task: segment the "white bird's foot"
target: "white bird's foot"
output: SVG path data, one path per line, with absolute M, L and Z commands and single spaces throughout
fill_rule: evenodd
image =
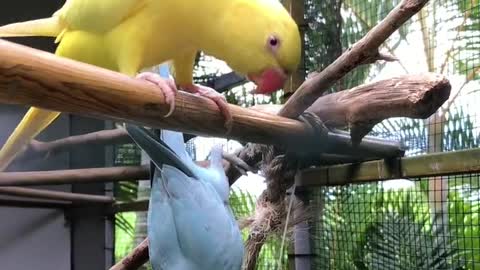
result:
M 185 90 L 191 93 L 195 93 L 210 99 L 214 101 L 217 105 L 221 113 L 225 117 L 225 121 L 224 125 L 227 130 L 227 135 L 231 131 L 233 124 L 233 118 L 230 111 L 228 107 L 228 103 L 223 95 L 219 93 L 213 89 L 209 87 L 198 85 L 193 84 L 183 87 Z
M 164 117 L 170 116 L 173 112 L 175 108 L 175 100 L 177 89 L 175 82 L 171 79 L 167 79 L 162 77 L 158 74 L 150 72 L 144 72 L 137 75 L 136 78 L 142 80 L 149 82 L 157 86 L 160 92 L 165 98 L 165 102 L 170 105 L 169 111 Z

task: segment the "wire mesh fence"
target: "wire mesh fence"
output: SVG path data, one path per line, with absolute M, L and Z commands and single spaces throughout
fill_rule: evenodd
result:
M 480 205 L 479 174 L 446 176 L 447 184 L 434 190 L 428 187 L 432 179 L 406 179 L 338 187 L 325 187 L 317 188 L 310 193 L 310 204 L 316 216 L 310 223 L 313 249 L 313 269 L 480 269 L 480 222 L 479 217 Z M 447 194 L 446 200 L 432 200 L 432 195 L 441 196 L 440 194 Z
M 310 223 L 313 251 L 313 269 L 480 269 L 479 204 L 479 174 L 472 174 L 396 180 L 344 186 L 314 188 L 308 195 L 314 218 Z M 435 115 L 425 120 L 394 118 L 386 120 L 375 127 L 371 135 L 402 141 L 408 147 L 407 156 L 454 150 L 477 148 L 480 142 L 479 115 L 478 106 L 480 99 L 480 6 L 477 0 L 444 0 L 432 1 L 416 16 L 389 39 L 381 49 L 399 58 L 396 63 L 380 63 L 359 68 L 330 90 L 335 91 L 351 88 L 363 83 L 408 73 L 433 72 L 445 74 L 452 84 L 451 97 Z M 306 68 L 310 71 L 324 67 L 361 37 L 390 11 L 400 1 L 364 0 L 346 0 L 342 1 L 307 1 L 306 16 L 311 29 L 307 33 L 307 55 Z

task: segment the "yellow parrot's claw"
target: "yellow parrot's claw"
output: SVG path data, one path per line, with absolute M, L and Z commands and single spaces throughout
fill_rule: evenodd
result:
M 190 85 L 185 87 L 185 91 L 186 90 L 192 93 L 196 93 L 212 100 L 216 103 L 221 113 L 224 117 L 225 121 L 224 125 L 226 129 L 226 134 L 230 133 L 233 127 L 233 117 L 227 104 L 229 104 L 224 96 L 213 89 L 205 86 L 199 85 Z
M 177 91 L 178 91 L 174 81 L 171 79 L 166 79 L 162 77 L 158 74 L 150 72 L 143 72 L 136 76 L 137 80 L 138 79 L 144 80 L 153 84 L 157 86 L 162 94 L 165 98 L 165 102 L 171 106 L 168 112 L 164 117 L 168 117 L 174 112 L 175 108 L 175 99 Z

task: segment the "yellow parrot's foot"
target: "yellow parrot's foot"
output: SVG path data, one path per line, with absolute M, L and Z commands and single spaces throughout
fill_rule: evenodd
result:
M 175 108 L 175 97 L 177 92 L 177 88 L 175 82 L 171 79 L 166 79 L 162 77 L 158 74 L 150 72 L 145 72 L 137 75 L 136 78 L 139 79 L 144 80 L 151 83 L 155 85 L 159 88 L 159 91 L 163 94 L 165 98 L 165 102 L 170 105 L 169 111 L 164 117 L 170 116 L 173 112 Z
M 231 131 L 233 124 L 233 118 L 230 111 L 228 107 L 228 103 L 223 95 L 219 93 L 213 89 L 208 87 L 194 84 L 193 84 L 182 87 L 187 91 L 191 93 L 195 93 L 208 98 L 212 100 L 216 103 L 225 119 L 225 123 L 224 125 L 227 130 L 227 135 Z

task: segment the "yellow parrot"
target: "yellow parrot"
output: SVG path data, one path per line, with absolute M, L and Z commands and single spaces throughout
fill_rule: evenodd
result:
M 214 100 L 225 117 L 227 130 L 231 127 L 231 117 L 225 98 L 214 90 L 203 86 L 193 84 L 192 74 L 196 52 L 201 51 L 225 61 L 233 70 L 246 76 L 257 85 L 256 93 L 269 94 L 282 88 L 287 78 L 298 66 L 301 53 L 301 42 L 298 27 L 289 14 L 278 0 L 82 0 L 67 0 L 63 7 L 48 18 L 11 24 L 0 27 L 0 37 L 33 36 L 42 36 L 55 37 L 59 44 L 56 51 L 57 55 L 120 72 L 156 84 L 170 106 L 170 114 L 174 108 L 174 97 L 178 87 L 191 93 L 196 93 Z M 23 118 L 0 151 L 0 170 L 4 170 L 32 139 L 56 119 L 60 113 L 32 107 Z M 175 83 L 152 73 L 144 73 L 138 74 L 140 70 L 160 64 L 167 61 L 172 61 Z

